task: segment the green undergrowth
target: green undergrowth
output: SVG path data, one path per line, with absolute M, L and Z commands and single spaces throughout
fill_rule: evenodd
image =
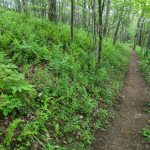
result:
M 142 51 L 140 47 L 138 47 L 137 50 L 137 52 L 140 58 L 140 67 L 142 71 L 144 74 L 145 78 L 147 81 L 150 86 L 150 55 L 149 50 L 148 52 L 144 47 Z M 147 141 L 150 142 L 150 125 L 149 128 L 145 128 L 141 130 L 141 132 Z M 145 104 L 145 111 L 148 113 L 150 113 L 150 101 L 147 101 Z M 147 55 L 146 56 L 146 51 L 147 51 Z
M 149 84 L 150 82 L 150 54 L 148 50 L 148 54 L 146 57 L 146 50 L 144 47 L 141 51 L 141 49 L 139 46 L 137 49 L 137 52 L 140 58 L 140 65 L 141 69 L 144 74 L 146 79 L 148 82 Z
M 52 150 L 56 149 L 61 150 L 84 150 L 92 142 L 94 138 L 93 134 L 95 130 L 103 126 L 113 114 L 110 110 L 111 107 L 115 102 L 116 97 L 123 84 L 123 78 L 128 62 L 128 55 L 129 57 L 128 47 L 118 42 L 114 47 L 110 39 L 104 40 L 103 63 L 98 68 L 94 50 L 91 49 L 91 41 L 87 33 L 80 29 L 75 29 L 75 42 L 70 44 L 70 27 L 61 23 L 54 24 L 47 21 L 32 17 L 27 17 L 23 15 L 8 11 L 2 10 L 0 12 L 0 112 L 2 116 L 0 130 L 0 149 L 13 149 L 17 150 L 32 149 L 37 149 Z

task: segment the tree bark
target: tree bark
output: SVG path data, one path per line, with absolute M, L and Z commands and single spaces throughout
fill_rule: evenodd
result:
M 21 9 L 21 1 L 19 0 L 17 0 L 17 10 L 20 14 L 22 10 Z
M 27 15 L 27 0 L 22 0 L 22 4 L 24 13 Z
M 50 21 L 56 21 L 57 20 L 56 9 L 56 0 L 49 0 L 49 8 L 48 17 Z
M 102 51 L 103 45 L 102 47 L 103 35 L 103 23 L 102 19 L 103 13 L 105 2 L 105 0 L 98 0 L 99 12 L 99 44 L 98 59 L 98 63 L 100 64 L 102 60 Z
M 137 25 L 137 31 L 134 38 L 134 45 L 133 49 L 135 50 L 138 42 L 139 36 L 141 29 L 141 23 L 144 13 L 144 8 L 142 12 L 142 13 L 138 20 Z
M 113 41 L 113 45 L 115 45 L 117 41 L 118 32 L 120 27 L 121 21 L 121 16 L 118 21 L 117 26 L 115 32 Z
M 86 13 L 87 9 L 87 2 L 88 1 L 84 0 L 82 4 L 83 6 L 82 5 L 83 9 L 82 7 L 83 11 L 83 22 L 82 20 L 83 24 L 82 22 L 83 26 L 83 27 L 86 31 L 87 25 L 87 11 Z
M 31 0 L 32 5 L 33 9 L 33 13 L 35 14 L 36 13 L 35 6 L 35 0 Z
M 148 33 L 149 31 L 148 35 L 146 47 L 145 56 L 146 57 L 148 58 L 149 54 L 150 46 L 150 27 L 149 29 Z
M 71 0 L 71 42 L 74 42 L 74 0 Z
M 116 27 L 114 36 L 113 41 L 113 45 L 115 45 L 117 41 L 118 34 L 121 23 L 123 17 L 124 19 L 124 17 L 126 13 L 126 12 L 123 11 L 125 10 L 122 10 L 119 16 L 119 19 Z
M 138 41 L 140 47 L 142 44 L 142 37 L 143 39 L 142 34 L 143 30 L 144 22 L 145 19 L 143 18 L 142 20 L 141 27 L 139 35 L 139 38 Z
M 97 46 L 97 38 L 96 25 L 96 0 L 93 0 L 93 46 L 95 50 L 97 48 L 96 44 Z
M 104 36 L 106 36 L 108 32 L 109 25 L 109 21 L 110 9 L 111 0 L 108 0 L 107 3 L 106 17 L 105 21 L 104 30 Z
M 149 27 L 149 32 L 147 42 L 147 49 L 149 49 L 150 51 L 150 29 Z

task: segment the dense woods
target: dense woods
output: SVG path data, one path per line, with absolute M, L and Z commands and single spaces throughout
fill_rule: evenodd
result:
M 113 113 L 111 109 L 123 84 L 123 78 L 127 67 L 129 55 L 129 47 L 137 50 L 143 61 L 141 65 L 144 71 L 150 76 L 148 69 L 150 62 L 149 54 L 150 46 L 150 0 L 51 0 L 0 0 L 0 108 L 1 118 L 0 123 L 2 127 L 0 130 L 0 149 L 27 149 L 70 150 L 87 149 L 94 139 L 94 131 L 108 124 L 108 120 L 113 117 Z
M 68 23 L 66 24 L 71 24 L 71 42 L 74 38 L 73 29 L 75 27 L 82 28 L 90 34 L 91 42 L 91 46 L 98 54 L 98 62 L 100 62 L 102 53 L 102 43 L 103 37 L 112 37 L 114 45 L 118 39 L 123 42 L 130 42 L 134 40 L 134 44 L 133 48 L 135 49 L 137 45 L 144 47 L 149 47 L 149 18 L 150 14 L 149 5 L 150 5 L 148 0 L 97 0 L 70 0 L 72 1 L 64 0 L 36 0 L 38 1 L 32 0 L 4 0 L 1 2 L 1 6 L 5 7 L 20 13 L 23 12 L 27 15 L 33 15 L 42 18 L 48 18 L 50 21 Z M 99 43 L 97 40 L 97 33 L 99 36 Z

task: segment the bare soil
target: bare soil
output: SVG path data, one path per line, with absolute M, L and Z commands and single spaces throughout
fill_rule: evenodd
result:
M 146 142 L 142 135 L 140 134 L 140 130 L 148 126 L 148 120 L 150 119 L 149 114 L 147 114 L 144 110 L 144 105 L 149 99 L 149 95 L 148 86 L 142 74 L 139 70 L 139 64 L 138 66 L 139 61 L 137 55 L 133 50 L 129 61 L 129 65 L 126 77 L 126 83 L 120 95 L 120 98 L 121 104 L 119 104 L 120 109 L 117 113 L 116 117 L 113 122 L 104 133 L 97 131 L 96 136 L 96 140 L 93 145 L 91 149 L 92 150 L 150 150 L 150 144 Z

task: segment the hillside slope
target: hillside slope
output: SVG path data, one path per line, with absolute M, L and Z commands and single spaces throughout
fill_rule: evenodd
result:
M 0 111 L 1 115 L 0 124 L 0 139 L 0 149 L 48 149 L 50 150 L 57 149 L 61 150 L 66 149 L 88 149 L 85 147 L 92 142 L 94 130 L 103 126 L 113 114 L 110 110 L 111 107 L 115 101 L 118 92 L 122 86 L 123 76 L 127 66 L 129 53 L 128 51 L 128 47 L 118 42 L 114 47 L 110 39 L 104 40 L 103 62 L 99 68 L 97 65 L 97 60 L 94 52 L 91 47 L 91 40 L 86 32 L 81 29 L 76 29 L 75 36 L 75 42 L 70 45 L 70 27 L 61 23 L 56 24 L 36 18 L 30 17 L 27 18 L 25 15 L 3 10 L 1 10 L 0 15 Z

